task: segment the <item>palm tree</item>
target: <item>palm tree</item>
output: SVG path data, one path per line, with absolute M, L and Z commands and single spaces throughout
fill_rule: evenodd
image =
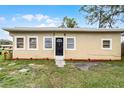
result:
M 58 27 L 67 28 L 77 28 L 78 26 L 76 25 L 78 25 L 74 18 L 68 18 L 66 15 L 63 19 L 63 21 L 61 25 Z

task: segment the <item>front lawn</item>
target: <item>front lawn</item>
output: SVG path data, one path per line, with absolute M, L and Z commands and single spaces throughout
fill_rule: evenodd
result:
M 82 70 L 78 68 L 75 67 L 74 63 L 68 62 L 66 62 L 66 66 L 63 68 L 59 68 L 55 65 L 54 61 L 32 60 L 20 60 L 14 61 L 15 60 L 11 61 L 0 62 L 0 87 L 28 87 L 45 88 L 50 87 L 48 88 L 55 87 L 61 87 L 61 88 L 65 87 L 70 88 L 70 87 L 79 88 L 87 88 L 106 87 L 124 87 L 124 61 L 116 62 L 103 62 L 98 64 L 91 67 L 87 70 Z
M 4 55 L 0 55 L 0 62 L 3 62 L 4 60 Z

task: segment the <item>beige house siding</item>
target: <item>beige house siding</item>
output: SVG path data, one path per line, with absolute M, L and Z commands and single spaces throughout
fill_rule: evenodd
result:
M 121 59 L 121 41 L 120 34 L 118 33 L 84 33 L 82 34 L 78 34 L 74 35 L 76 36 L 76 50 L 71 51 L 67 51 L 65 52 L 66 56 L 65 58 L 69 58 L 82 59 L 90 59 L 88 58 L 93 59 L 111 59 L 116 60 Z M 112 50 L 103 50 L 101 47 L 101 39 L 112 39 Z
M 34 33 L 20 33 L 22 34 L 16 33 L 11 34 L 13 35 L 14 43 L 15 41 L 14 35 L 15 36 L 25 36 L 25 42 L 26 40 L 25 47 L 26 45 L 25 50 L 15 50 L 14 48 L 13 54 L 13 58 L 53 58 L 54 57 L 53 52 L 55 51 L 51 50 L 43 50 L 43 36 L 52 36 L 52 34 L 47 34 L 43 33 L 45 34 L 41 33 L 40 34 Z M 28 50 L 27 45 L 27 37 L 29 36 L 38 36 L 38 50 Z M 13 46 L 14 46 L 15 49 L 15 42 Z
M 43 33 L 39 32 L 35 33 L 26 33 L 22 32 L 24 33 L 11 33 L 12 37 L 13 35 L 14 43 L 15 41 L 14 35 L 15 36 L 25 36 L 26 43 L 25 44 L 25 50 L 13 50 L 13 58 L 40 58 L 47 58 L 54 59 L 55 56 L 54 55 L 55 50 L 53 47 L 53 50 L 43 50 L 43 37 L 46 36 L 52 36 L 54 37 L 59 36 L 63 36 L 64 38 L 64 58 L 67 59 L 90 59 L 105 59 L 120 60 L 121 58 L 121 34 L 119 33 L 101 33 L 78 33 L 66 33 L 62 32 L 56 33 L 58 32 L 53 33 L 51 32 Z M 27 50 L 27 37 L 30 36 L 38 36 L 38 50 Z M 72 36 L 76 38 L 76 50 L 66 50 L 66 37 L 69 37 L 67 36 Z M 112 39 L 112 50 L 103 50 L 101 47 L 101 39 Z M 15 47 L 15 43 L 14 44 L 14 49 Z M 52 46 L 55 47 L 55 45 Z

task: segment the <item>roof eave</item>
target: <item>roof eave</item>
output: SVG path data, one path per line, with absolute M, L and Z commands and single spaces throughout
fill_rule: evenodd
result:
M 90 29 L 76 28 L 49 28 L 45 29 L 47 28 L 43 28 L 37 29 L 39 28 L 35 29 L 37 28 L 29 28 L 31 29 L 27 28 L 1 28 L 4 30 L 10 32 L 15 32 L 19 31 L 20 32 L 25 32 L 23 31 L 27 32 L 31 32 L 35 31 L 40 32 L 46 32 L 50 31 L 55 32 L 61 32 L 59 31 L 68 32 L 68 31 L 71 32 L 112 32 L 123 33 L 124 31 L 124 29 Z

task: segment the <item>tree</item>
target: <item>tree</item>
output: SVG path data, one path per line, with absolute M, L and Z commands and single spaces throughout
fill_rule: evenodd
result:
M 84 5 L 83 7 L 82 5 L 79 11 L 82 13 L 84 13 L 85 11 L 86 15 L 87 16 L 85 16 L 88 21 L 88 23 L 92 25 L 93 24 L 97 23 L 100 25 L 97 27 L 102 28 L 108 28 L 106 27 L 111 28 L 115 27 L 113 26 L 118 22 L 122 22 L 123 24 L 124 20 L 124 6 L 120 5 Z
M 63 21 L 61 25 L 61 26 L 58 27 L 67 28 L 73 28 L 78 27 L 78 25 L 74 18 L 68 18 L 66 15 L 63 19 Z
M 0 45 L 8 45 L 12 44 L 12 41 L 3 39 L 0 39 Z

